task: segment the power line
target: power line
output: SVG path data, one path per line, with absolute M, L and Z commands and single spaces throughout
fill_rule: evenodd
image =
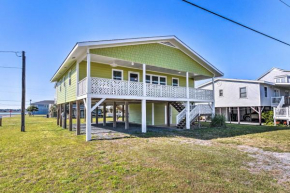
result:
M 23 57 L 20 55 L 17 54 L 22 52 L 18 51 L 0 51 L 2 53 L 13 53 L 18 57 Z
M 278 0 L 287 6 L 290 7 L 290 5 L 285 2 L 281 0 Z
M 290 46 L 290 44 L 288 43 L 273 37 L 264 33 L 247 26 L 233 20 L 221 15 L 207 9 L 193 3 L 186 0 L 181 0 L 189 4 L 205 11 L 212 14 L 224 19 L 231 22 L 243 27 L 259 34 L 274 40 L 284 44 L 288 46 Z

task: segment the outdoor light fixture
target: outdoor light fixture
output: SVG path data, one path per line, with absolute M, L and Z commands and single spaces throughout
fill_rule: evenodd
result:
M 178 73 L 180 74 L 182 72 L 179 71 Z
M 134 62 L 132 62 L 131 64 L 133 67 L 134 63 Z
M 110 65 L 113 67 L 117 67 L 117 63 L 116 65 L 115 61 Z

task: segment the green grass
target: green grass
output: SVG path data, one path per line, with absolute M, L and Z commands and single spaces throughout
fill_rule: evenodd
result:
M 262 127 L 231 126 L 223 130 L 211 128 L 199 129 L 192 131 L 174 132 L 175 135 L 161 135 L 150 133 L 144 136 L 114 140 L 105 140 L 85 142 L 85 136 L 76 136 L 75 133 L 56 126 L 56 119 L 48 119 L 41 117 L 27 117 L 26 133 L 20 133 L 20 117 L 3 118 L 3 127 L 0 127 L 0 192 L 287 192 L 287 187 L 277 183 L 270 175 L 264 172 L 257 174 L 251 174 L 246 168 L 245 163 L 252 160 L 247 154 L 243 153 L 232 147 L 224 144 L 229 139 L 228 143 L 250 143 L 240 139 L 247 138 L 259 147 L 254 141 L 266 140 L 270 143 L 275 141 L 274 145 L 280 150 L 287 150 L 289 143 L 283 138 L 289 136 L 290 131 L 286 128 Z M 210 146 L 203 146 L 185 142 L 188 140 L 194 140 L 194 138 L 225 142 Z M 276 144 L 277 139 L 280 145 Z M 286 136 L 281 137 L 281 133 Z

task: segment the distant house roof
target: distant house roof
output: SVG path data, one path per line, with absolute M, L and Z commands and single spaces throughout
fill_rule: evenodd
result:
M 232 79 L 222 78 L 218 78 L 214 80 L 214 82 L 221 81 L 236 82 L 240 82 L 249 83 L 264 84 L 273 85 L 275 84 L 270 82 L 258 80 L 252 80 L 236 79 Z M 208 81 L 210 82 L 207 82 L 197 87 L 200 88 L 201 88 L 208 85 L 212 83 L 212 81 Z
M 279 70 L 283 72 L 290 72 L 289 70 L 279 69 L 281 68 L 272 67 L 274 68 L 272 68 L 265 73 L 256 80 L 259 80 L 268 74 L 272 71 L 276 69 L 277 70 Z
M 43 105 L 54 104 L 54 100 L 42 100 L 44 101 L 40 101 L 32 103 L 31 104 L 33 105 L 37 105 L 42 104 Z

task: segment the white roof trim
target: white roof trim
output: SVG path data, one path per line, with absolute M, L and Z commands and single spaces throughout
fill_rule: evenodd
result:
M 285 72 L 287 72 L 287 70 L 285 70 L 278 68 L 274 67 L 272 68 L 261 76 L 256 80 L 259 80 L 268 74 L 275 69 Z
M 236 79 L 219 78 L 218 78 L 214 80 L 214 82 L 221 81 L 236 82 L 242 82 L 249 83 L 262 84 L 275 85 L 275 84 L 270 82 L 264 81 L 252 80 Z M 208 81 L 210 82 L 207 82 L 197 87 L 197 88 L 201 88 L 208 85 L 208 84 L 212 84 L 212 81 Z

